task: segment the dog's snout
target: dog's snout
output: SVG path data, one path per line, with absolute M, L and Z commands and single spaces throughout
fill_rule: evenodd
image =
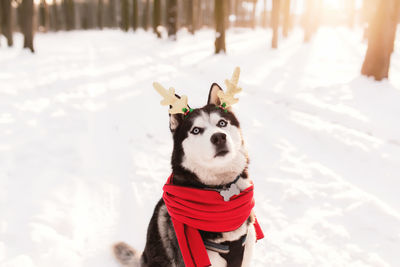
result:
M 222 145 L 226 143 L 226 134 L 224 133 L 216 133 L 211 136 L 211 142 L 215 145 Z

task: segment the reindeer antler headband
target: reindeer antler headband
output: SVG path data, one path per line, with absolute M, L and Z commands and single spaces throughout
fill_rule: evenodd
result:
M 221 103 L 220 107 L 226 111 L 227 113 L 227 108 L 228 108 L 239 101 L 239 99 L 234 97 L 235 94 L 237 94 L 242 91 L 242 88 L 238 87 L 238 83 L 240 72 L 240 68 L 236 67 L 233 73 L 231 80 L 226 79 L 225 82 L 227 88 L 227 92 L 219 91 L 217 94 L 219 98 Z
M 170 105 L 171 107 L 169 111 L 170 114 L 176 114 L 181 113 L 187 115 L 187 113 L 191 111 L 191 110 L 188 106 L 188 100 L 187 96 L 183 95 L 180 99 L 175 94 L 175 89 L 171 87 L 168 91 L 160 84 L 154 81 L 153 86 L 155 89 L 160 95 L 164 97 L 165 98 L 161 101 L 161 105 Z
M 168 91 L 160 84 L 154 81 L 153 86 L 158 93 L 165 98 L 161 101 L 161 105 L 170 105 L 169 114 L 179 114 L 179 113 L 187 115 L 194 110 L 190 109 L 188 105 L 188 98 L 184 95 L 180 98 L 175 95 L 175 89 L 171 87 Z M 227 92 L 219 91 L 217 94 L 220 100 L 221 104 L 220 108 L 224 109 L 226 112 L 229 107 L 238 102 L 238 98 L 233 97 L 240 92 L 241 92 L 242 88 L 238 87 L 238 83 L 240 72 L 240 68 L 236 67 L 233 73 L 231 80 L 224 80 L 227 88 Z

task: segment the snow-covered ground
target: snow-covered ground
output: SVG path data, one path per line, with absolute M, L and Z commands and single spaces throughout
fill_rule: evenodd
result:
M 153 80 L 175 87 L 178 93 L 188 95 L 190 104 L 196 107 L 205 104 L 210 84 L 215 81 L 222 83 L 238 64 L 242 69 L 240 84 L 244 90 L 236 107 L 251 158 L 250 174 L 256 185 L 256 211 L 266 236 L 256 247 L 253 266 L 400 266 L 400 55 L 398 46 L 392 58 L 391 80 L 377 82 L 358 75 L 367 44 L 361 42 L 361 32 L 338 28 L 322 28 L 310 44 L 303 44 L 301 31 L 296 31 L 274 51 L 269 48 L 270 33 L 263 30 L 230 30 L 227 35 L 228 55 L 213 55 L 213 31 L 204 29 L 194 36 L 181 32 L 177 43 L 156 39 L 152 33 L 140 32 L 136 34 L 110 30 L 100 31 L 36 34 L 36 55 L 20 50 L 21 36 L 16 34 L 17 48 L 7 49 L 3 38 L 0 54 L 0 267 L 37 267 L 118 266 L 109 250 L 112 243 L 123 240 L 140 250 L 144 247 L 147 225 L 155 204 L 161 196 L 162 186 L 170 172 L 169 160 L 172 144 L 168 127 L 167 110 L 159 105 L 160 98 L 151 87 Z

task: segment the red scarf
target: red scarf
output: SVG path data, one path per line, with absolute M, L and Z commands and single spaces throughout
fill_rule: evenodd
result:
M 224 201 L 223 197 L 216 191 L 204 189 L 199 189 L 175 185 L 171 184 L 172 174 L 163 188 L 164 192 L 163 197 L 165 203 L 172 220 L 174 228 L 183 258 L 186 267 L 202 267 L 211 265 L 205 246 L 198 230 L 214 232 L 228 232 L 238 229 L 248 218 L 255 204 L 253 196 L 253 192 L 254 186 L 252 185 L 244 190 L 238 195 L 231 197 L 230 201 Z M 262 239 L 264 235 L 256 219 L 254 224 L 257 240 Z

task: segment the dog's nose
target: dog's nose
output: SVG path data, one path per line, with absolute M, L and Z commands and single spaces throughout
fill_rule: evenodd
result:
M 226 134 L 224 133 L 216 133 L 211 136 L 211 142 L 215 145 L 222 145 L 226 143 Z

